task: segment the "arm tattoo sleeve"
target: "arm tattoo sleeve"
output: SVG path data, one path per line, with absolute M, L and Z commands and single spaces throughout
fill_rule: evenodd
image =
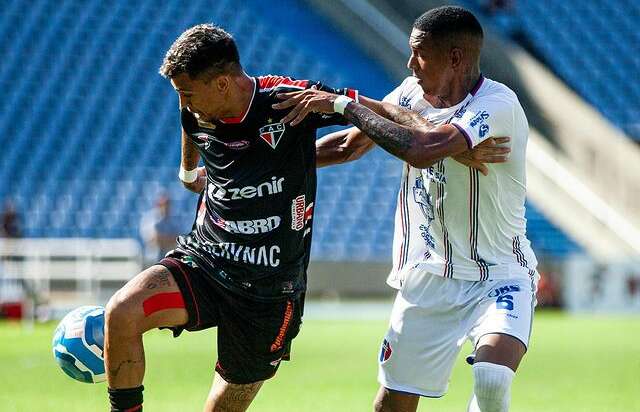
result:
M 346 107 L 344 113 L 344 117 L 370 137 L 377 144 L 390 153 L 404 160 L 406 154 L 412 146 L 413 140 L 413 134 L 411 130 L 384 118 L 362 105 L 351 101 Z
M 419 127 L 432 128 L 435 126 L 418 113 L 396 105 L 383 103 L 382 107 L 385 113 L 382 115 L 396 123 L 411 127 Z

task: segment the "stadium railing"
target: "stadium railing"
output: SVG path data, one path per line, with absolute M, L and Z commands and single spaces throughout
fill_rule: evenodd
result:
M 20 300 L 30 302 L 32 306 L 27 311 L 27 316 L 43 315 L 83 304 L 104 303 L 115 288 L 119 287 L 143 269 L 141 247 L 136 239 L 39 238 L 35 239 L 0 239 L 0 292 L 9 288 L 15 289 L 16 284 L 20 285 L 21 292 Z

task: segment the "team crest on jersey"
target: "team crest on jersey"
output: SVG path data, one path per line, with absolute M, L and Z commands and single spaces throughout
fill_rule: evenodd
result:
M 391 356 L 393 351 L 389 342 L 385 339 L 384 338 L 380 353 L 379 360 L 381 363 L 387 361 Z
M 264 126 L 259 129 L 259 134 L 262 139 L 274 149 L 276 149 L 277 146 L 282 137 L 285 130 L 285 125 L 282 123 L 273 123 Z

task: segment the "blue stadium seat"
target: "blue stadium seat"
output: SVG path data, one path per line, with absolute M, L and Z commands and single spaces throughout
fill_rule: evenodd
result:
M 327 24 L 296 0 L 285 0 L 267 5 L 258 0 L 189 1 L 168 0 L 160 8 L 153 2 L 138 0 L 92 1 L 78 0 L 35 0 L 27 8 L 18 0 L 4 2 L 0 20 L 0 52 L 4 58 L 0 70 L 0 86 L 5 94 L 0 101 L 0 145 L 0 198 L 15 198 L 23 215 L 25 236 L 138 237 L 140 217 L 152 207 L 159 192 L 167 190 L 173 201 L 173 209 L 187 231 L 193 222 L 197 196 L 183 189 L 175 177 L 180 158 L 179 119 L 174 91 L 156 72 L 169 45 L 186 27 L 203 22 L 217 22 L 235 34 L 246 71 L 254 75 L 273 73 L 322 80 L 328 84 L 356 87 L 379 99 L 395 86 L 385 73 L 347 39 L 331 31 L 322 34 L 315 28 Z M 395 204 L 401 171 L 400 163 L 378 149 L 367 155 L 363 161 L 320 170 L 315 220 L 313 255 L 316 259 L 390 261 Z M 547 253 L 569 253 L 575 245 L 530 207 L 530 231 L 535 245 Z M 562 72 L 595 77 L 594 69 L 611 60 L 602 57 L 590 65 L 576 60 L 583 50 L 571 46 L 569 34 L 563 35 Z M 547 40 L 545 30 L 535 30 L 543 17 L 523 19 L 522 24 L 534 39 Z M 637 105 L 629 115 L 616 110 L 614 115 L 634 122 L 638 114 Z M 637 55 L 623 57 L 628 68 L 638 67 L 640 60 Z M 621 66 L 617 79 L 626 79 L 631 73 Z M 297 24 L 274 26 L 271 21 L 289 21 Z M 635 26 L 629 21 L 616 27 L 632 30 Z M 562 19 L 574 18 L 566 7 L 562 11 Z M 638 102 L 640 88 L 629 87 Z M 549 23 L 556 35 L 564 30 Z M 541 53 L 551 53 L 551 47 L 541 46 Z M 615 16 L 627 16 L 626 12 L 617 9 Z M 344 60 L 339 69 L 331 63 Z M 537 7 L 529 0 L 524 7 Z M 604 92 L 598 88 L 594 100 Z M 611 39 L 622 39 L 612 32 Z
M 512 2 L 514 7 L 507 12 L 519 30 L 505 30 L 497 16 L 484 16 L 496 29 L 519 40 L 524 38 L 558 75 L 612 122 L 622 129 L 633 139 L 640 140 L 640 86 L 636 79 L 640 70 L 640 54 L 637 49 L 640 42 L 640 32 L 637 28 L 637 23 L 640 19 L 640 3 L 636 0 L 620 0 L 616 1 L 598 0 L 543 1 L 533 0 L 520 0 Z M 465 0 L 461 3 L 481 14 L 484 0 Z

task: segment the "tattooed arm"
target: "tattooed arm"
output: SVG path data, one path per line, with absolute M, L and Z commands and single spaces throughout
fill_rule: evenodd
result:
M 430 129 L 435 126 L 417 112 L 405 108 L 397 105 L 382 101 L 378 101 L 361 95 L 358 102 L 376 113 L 396 123 L 410 127 L 423 127 Z
M 418 123 L 417 118 L 408 113 L 404 113 L 400 110 L 394 113 L 394 117 L 412 124 L 409 126 L 405 126 L 385 118 L 359 103 L 350 102 L 345 109 L 344 114 L 346 119 L 369 136 L 374 142 L 393 155 L 418 168 L 425 168 L 444 158 L 462 153 L 469 149 L 466 139 L 456 127 L 451 125 L 435 126 L 426 121 Z
M 507 161 L 509 149 L 496 146 L 497 142 L 488 138 L 484 147 L 470 150 L 466 139 L 456 126 L 448 124 L 435 126 L 419 114 L 385 102 L 381 102 L 361 96 L 361 103 L 351 102 L 345 108 L 344 117 L 362 131 L 361 135 L 352 134 L 353 139 L 347 139 L 345 134 L 334 134 L 319 140 L 316 146 L 321 161 L 320 166 L 348 161 L 358 158 L 358 151 L 353 148 L 357 144 L 366 145 L 368 151 L 373 145 L 369 139 L 393 155 L 418 168 L 426 168 L 440 160 L 450 156 L 464 165 L 478 169 L 485 175 L 489 172 L 484 163 L 501 163 Z M 285 101 L 272 106 L 277 109 L 293 108 L 280 122 L 296 125 L 308 114 L 313 112 L 332 113 L 336 95 L 316 90 L 307 90 L 298 92 L 282 93 L 277 96 Z M 503 144 L 509 138 L 501 138 Z

